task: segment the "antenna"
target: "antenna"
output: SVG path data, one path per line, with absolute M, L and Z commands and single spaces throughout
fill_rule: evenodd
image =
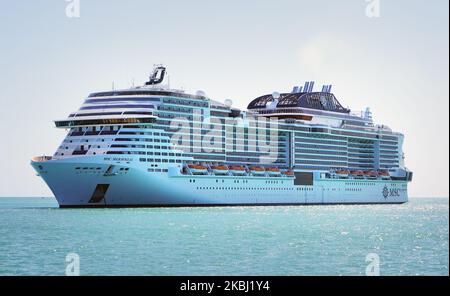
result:
M 114 92 L 115 88 L 114 81 L 112 81 L 112 89 Z

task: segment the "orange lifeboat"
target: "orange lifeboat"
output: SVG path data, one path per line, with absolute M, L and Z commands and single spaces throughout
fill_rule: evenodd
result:
M 280 176 L 281 174 L 280 169 L 275 167 L 270 167 L 265 170 L 268 172 L 269 176 Z
M 295 176 L 294 175 L 294 171 L 289 169 L 290 170 L 286 170 L 284 173 L 284 175 L 291 177 Z
M 245 167 L 241 166 L 230 166 L 229 168 L 230 172 L 234 175 L 244 175 L 246 174 L 246 170 Z
M 229 168 L 225 165 L 218 165 L 214 166 L 211 166 L 211 168 L 214 174 L 217 175 L 224 175 L 228 174 L 229 170 Z
M 350 176 L 350 171 L 346 169 L 339 169 L 337 170 L 336 171 L 336 175 L 340 178 L 348 178 L 349 174 Z
M 360 178 L 358 179 L 364 178 L 365 175 L 363 171 L 359 170 L 355 170 L 350 172 L 352 176 L 356 177 L 354 178 Z
M 375 171 L 366 171 L 364 172 L 367 177 L 371 179 L 376 179 L 378 177 L 378 173 Z
M 249 168 L 251 173 L 254 175 L 265 175 L 265 168 L 260 166 L 253 166 Z
M 379 176 L 383 179 L 390 179 L 390 175 L 388 171 L 384 170 L 380 170 L 378 173 Z
M 194 164 L 189 164 L 187 165 L 190 170 L 192 174 L 197 175 L 203 175 L 208 173 L 208 171 L 206 167 L 202 165 Z

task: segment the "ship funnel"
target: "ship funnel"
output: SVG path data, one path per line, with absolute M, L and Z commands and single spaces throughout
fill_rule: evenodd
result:
M 309 82 L 307 82 L 309 81 L 305 82 L 304 89 L 303 87 L 304 92 L 308 92 L 309 88 Z
M 331 91 L 332 85 L 328 85 L 327 92 L 330 93 Z
M 298 88 L 298 86 L 294 86 L 292 92 L 293 93 L 297 93 L 298 91 L 299 86 Z
M 154 69 L 152 74 L 150 76 L 149 81 L 144 84 L 147 85 L 154 85 L 162 83 L 163 80 L 166 72 L 166 68 L 164 66 L 160 65 L 156 65 Z
M 311 81 L 310 83 L 308 92 L 312 92 L 313 90 L 314 85 L 314 81 Z
M 300 86 L 298 90 L 298 93 L 301 93 L 303 89 L 303 86 Z

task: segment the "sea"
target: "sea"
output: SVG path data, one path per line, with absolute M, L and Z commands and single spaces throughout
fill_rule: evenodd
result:
M 59 209 L 55 198 L 0 198 L 0 275 L 234 275 L 449 275 L 449 198 L 412 198 L 407 204 L 397 205 L 276 206 L 253 207 L 161 208 L 85 209 Z

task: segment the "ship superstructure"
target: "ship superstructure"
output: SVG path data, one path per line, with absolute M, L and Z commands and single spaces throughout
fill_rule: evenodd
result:
M 165 85 L 166 68 L 158 64 L 144 86 L 90 94 L 79 109 L 64 119 L 55 121 L 56 127 L 68 130 L 67 135 L 53 156 L 33 157 L 32 165 L 49 186 L 61 207 L 233 205 L 368 203 L 402 203 L 407 201 L 407 184 L 412 178 L 412 173 L 404 166 L 403 135 L 383 125 L 375 125 L 370 110 L 356 114 L 343 107 L 331 91 L 331 85 L 324 85 L 320 92 L 314 90 L 314 82 L 306 82 L 304 86 L 294 87 L 291 92 L 267 94 L 252 100 L 245 111 L 208 98 L 202 90 L 192 95 Z

